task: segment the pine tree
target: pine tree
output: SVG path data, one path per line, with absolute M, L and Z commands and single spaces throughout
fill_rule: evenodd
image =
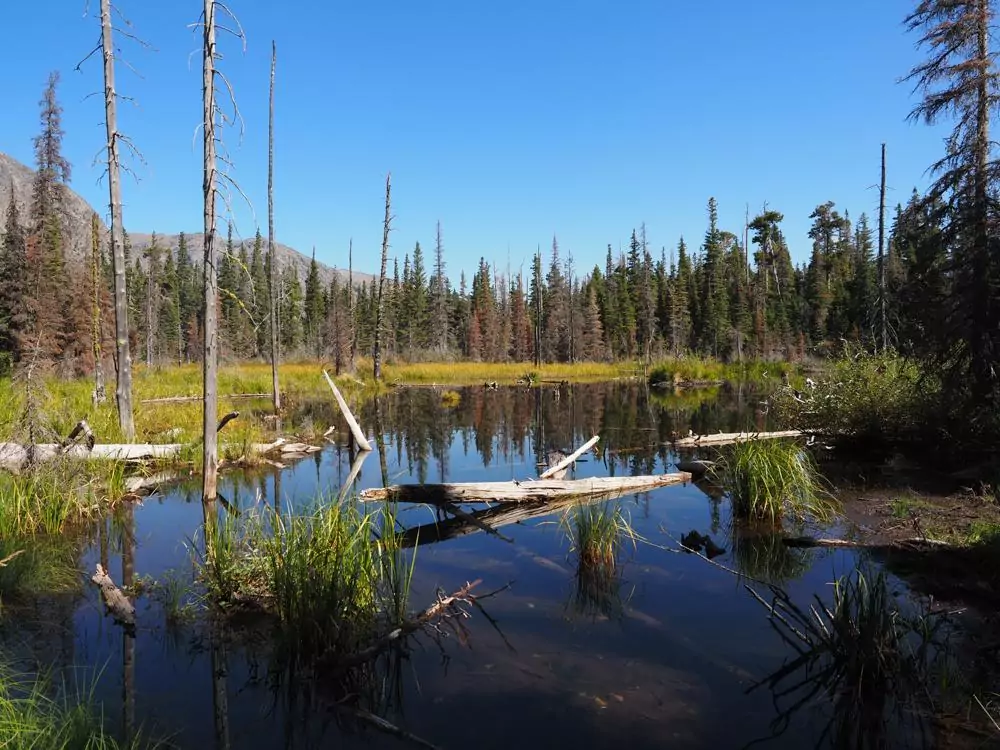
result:
M 563 362 L 569 360 L 569 296 L 559 257 L 558 240 L 553 237 L 551 260 L 546 279 L 544 301 L 542 350 L 545 360 L 551 362 Z
M 407 329 L 408 339 L 407 344 L 411 352 L 425 349 L 433 339 L 429 329 L 428 306 L 427 279 L 422 250 L 419 242 L 417 242 L 414 251 L 411 268 L 407 305 L 408 311 Z
M 604 333 L 595 289 L 593 285 L 587 285 L 585 292 L 586 304 L 585 309 L 583 331 L 584 332 L 582 358 L 592 361 L 602 361 L 606 359 L 606 353 L 604 339 Z
M 725 250 L 723 246 L 723 235 L 718 226 L 718 217 L 717 204 L 715 198 L 710 198 L 708 203 L 709 227 L 706 233 L 703 247 L 704 263 L 701 281 L 700 300 L 702 308 L 700 338 L 700 349 L 717 357 L 724 355 L 729 349 L 729 321 L 728 298 L 725 276 Z
M 269 320 L 268 279 L 263 254 L 263 241 L 259 228 L 254 240 L 250 262 L 251 298 L 250 306 L 254 329 L 252 340 L 251 356 L 255 358 L 261 356 L 268 350 L 269 334 Z
M 160 304 L 158 318 L 158 331 L 159 349 L 164 357 L 176 358 L 179 364 L 182 360 L 181 321 L 180 316 L 178 277 L 173 255 L 168 249 L 159 282 L 159 290 Z
M 527 362 L 531 360 L 533 331 L 522 276 L 519 272 L 516 278 L 516 282 L 512 281 L 510 289 L 511 324 L 511 341 L 509 349 L 509 357 L 516 362 Z
M 440 220 L 436 225 L 435 259 L 434 272 L 432 288 L 432 298 L 434 334 L 434 341 L 439 355 L 443 355 L 449 348 L 449 322 L 448 283 L 443 252 L 444 252 Z
M 72 290 L 66 263 L 64 243 L 64 200 L 71 167 L 61 152 L 63 132 L 61 125 L 62 109 L 55 96 L 60 75 L 54 72 L 50 76 L 41 102 L 41 132 L 34 140 L 36 171 L 33 186 L 29 233 L 26 246 L 30 283 L 26 299 L 28 315 L 27 330 L 30 341 L 22 343 L 22 349 L 29 345 L 45 360 L 52 361 L 63 354 L 75 333 L 68 324 L 72 319 Z
M 323 291 L 319 279 L 318 265 L 315 256 L 315 247 L 313 250 L 305 287 L 305 302 L 304 319 L 306 344 L 318 358 L 322 355 L 322 329 L 325 318 L 323 306 Z
M 15 194 L 12 181 L 10 194 L 12 198 L 7 208 L 4 225 L 3 243 L 0 247 L 0 351 L 4 353 L 3 370 L 8 371 L 14 365 L 21 361 L 28 332 L 28 319 L 26 299 L 28 293 L 27 242 L 16 202 L 13 198 Z
M 687 349 L 691 336 L 691 319 L 689 291 L 692 284 L 692 269 L 685 242 L 682 236 L 678 244 L 678 258 L 676 274 L 671 283 L 671 348 L 674 356 L 679 356 Z
M 280 297 L 280 310 L 279 315 L 281 322 L 280 336 L 282 349 L 287 352 L 295 352 L 302 343 L 302 306 L 303 297 L 302 288 L 295 265 L 290 263 L 282 270 L 282 289 Z
M 198 277 L 190 257 L 185 233 L 181 232 L 178 239 L 177 260 L 178 308 L 183 340 L 182 346 L 183 360 L 190 363 L 193 357 L 197 359 L 200 348 L 192 345 L 192 331 L 197 332 L 200 326 L 199 318 L 200 300 Z M 200 341 L 200 336 L 193 336 Z

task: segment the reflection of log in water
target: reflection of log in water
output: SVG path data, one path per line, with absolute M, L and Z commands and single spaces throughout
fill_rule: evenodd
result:
M 343 502 L 345 498 L 353 487 L 355 482 L 366 459 L 371 451 L 360 451 L 354 458 L 351 465 L 350 471 L 342 486 L 338 501 Z
M 385 452 L 385 445 L 382 418 L 381 409 L 381 400 L 377 395 L 374 399 L 375 415 L 375 435 L 376 445 L 379 456 L 380 467 L 383 487 L 389 487 L 387 462 Z
M 464 514 L 473 518 L 475 523 L 464 517 L 455 517 L 442 521 L 409 528 L 397 537 L 403 547 L 413 547 L 447 540 L 482 531 L 485 524 L 494 530 L 499 528 L 534 518 L 539 518 L 566 510 L 581 502 L 599 502 L 607 497 L 588 498 L 583 500 L 577 497 L 572 497 L 553 502 L 508 502 L 499 504 L 489 508 Z M 452 504 L 443 503 L 446 508 Z

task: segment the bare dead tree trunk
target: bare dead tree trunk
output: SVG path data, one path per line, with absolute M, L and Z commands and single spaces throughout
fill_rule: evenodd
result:
M 391 220 L 391 172 L 386 177 L 386 190 L 385 211 L 379 282 L 377 297 L 376 324 L 374 335 L 373 358 L 373 369 L 374 379 L 378 382 L 382 377 L 381 368 L 382 364 L 381 357 L 382 331 L 384 316 L 384 293 L 387 265 L 387 256 L 389 245 L 389 236 Z
M 101 0 L 102 45 L 107 142 L 107 157 L 109 196 L 111 218 L 110 247 L 114 277 L 114 295 L 116 338 L 116 402 L 119 419 L 119 426 L 125 440 L 131 442 L 136 438 L 132 406 L 132 365 L 128 334 L 126 274 L 123 235 L 122 201 L 116 108 L 117 102 L 115 87 L 111 10 L 110 0 Z
M 91 266 L 93 299 L 92 322 L 92 344 L 93 348 L 95 385 L 93 400 L 95 404 L 103 403 L 107 400 L 103 373 L 102 336 L 101 295 L 101 272 L 99 227 L 97 214 L 93 212 L 91 224 L 92 253 Z
M 204 0 L 203 72 L 203 161 L 204 239 L 204 350 L 203 373 L 203 494 L 205 503 L 216 499 L 218 462 L 217 427 L 218 398 L 217 389 L 218 367 L 218 281 L 217 272 L 218 250 L 216 244 L 216 205 L 217 176 L 215 123 L 216 119 L 215 83 L 216 29 L 215 20 L 216 0 Z
M 356 351 L 357 343 L 354 301 L 353 266 L 353 238 L 350 238 L 349 243 L 348 291 L 348 307 L 350 331 L 350 338 L 349 371 L 354 374 L 355 368 Z
M 879 300 L 879 322 L 881 346 L 883 351 L 887 350 L 888 346 L 886 283 L 885 252 L 885 207 L 886 185 L 886 146 L 884 142 L 881 146 L 881 170 L 878 231 L 878 278 Z
M 154 301 L 155 281 L 154 276 L 157 260 L 155 252 L 156 248 L 154 235 L 152 244 L 148 251 L 146 303 L 146 363 L 148 367 L 152 367 L 154 363 L 154 351 L 155 309 Z
M 277 280 L 275 272 L 275 265 L 273 195 L 273 161 L 274 113 L 274 93 L 276 58 L 276 44 L 272 40 L 272 53 L 270 73 L 269 113 L 268 143 L 269 147 L 268 162 L 268 264 L 271 348 L 273 407 L 276 414 L 281 408 L 278 369 L 280 350 L 277 313 Z

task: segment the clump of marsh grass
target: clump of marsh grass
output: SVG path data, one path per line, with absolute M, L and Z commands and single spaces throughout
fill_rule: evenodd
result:
M 457 391 L 451 390 L 447 390 L 441 393 L 441 405 L 447 408 L 458 406 L 461 401 L 461 396 Z
M 282 637 L 281 643 L 304 661 L 355 653 L 386 629 L 399 624 L 407 610 L 412 568 L 394 542 L 395 520 L 389 508 L 370 510 L 353 502 L 338 502 L 333 498 L 321 499 L 306 512 L 282 515 L 267 507 L 246 512 L 238 518 L 226 513 L 206 535 L 206 551 L 198 564 L 211 601 L 225 608 L 251 605 L 275 616 Z
M 785 592 L 772 585 L 770 603 L 747 585 L 748 591 L 769 610 L 771 625 L 798 656 L 751 689 L 766 685 L 774 692 L 776 700 L 792 699 L 791 706 L 780 713 L 775 725 L 786 726 L 794 712 L 820 696 L 833 699 L 833 713 L 817 745 L 832 734 L 837 746 L 877 746 L 866 740 L 884 736 L 888 719 L 886 710 L 929 698 L 928 685 L 935 660 L 947 652 L 936 636 L 945 619 L 928 614 L 906 615 L 890 592 L 885 573 L 863 566 L 834 582 L 832 602 L 826 603 L 818 595 L 806 609 L 794 604 Z
M 560 523 L 569 541 L 577 562 L 572 606 L 577 612 L 612 617 L 620 615 L 622 608 L 620 592 L 621 580 L 619 561 L 621 555 L 628 546 L 635 547 L 639 539 L 619 502 L 611 500 L 597 503 L 580 502 L 565 512 Z
M 728 490 L 731 499 L 733 516 L 738 519 L 779 524 L 787 513 L 799 520 L 808 519 L 824 522 L 832 520 L 836 513 L 835 501 L 824 486 L 820 475 L 810 455 L 793 442 L 777 440 L 760 440 L 750 439 L 735 444 L 722 451 L 712 473 L 715 480 Z
M 83 585 L 78 566 L 79 546 L 76 539 L 63 535 L 56 536 L 8 538 L 0 539 L 0 608 L 16 605 L 39 595 L 78 591 Z
M 121 744 L 105 729 L 103 718 L 98 710 L 92 685 L 72 689 L 55 684 L 48 674 L 30 676 L 17 673 L 9 666 L 0 664 L 0 746 L 6 748 L 40 750 L 71 750 L 79 747 L 88 750 L 117 750 L 121 748 L 153 748 L 161 745 L 136 736 L 129 744 Z

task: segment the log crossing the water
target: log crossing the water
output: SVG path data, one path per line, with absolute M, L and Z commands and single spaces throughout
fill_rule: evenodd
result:
M 669 444 L 676 448 L 694 448 L 704 446 L 711 446 L 724 445 L 753 440 L 758 440 L 807 437 L 807 433 L 799 430 L 785 430 L 787 431 L 725 433 L 698 435 L 694 435 L 678 439 Z
M 475 482 L 471 483 L 395 485 L 385 488 L 373 488 L 362 490 L 359 498 L 364 501 L 388 500 L 397 502 L 430 503 L 545 502 L 571 498 L 588 498 L 611 497 L 643 492 L 670 485 L 690 482 L 692 477 L 687 471 L 666 474 L 622 477 L 600 477 L 570 480 L 545 479 L 502 482 Z

